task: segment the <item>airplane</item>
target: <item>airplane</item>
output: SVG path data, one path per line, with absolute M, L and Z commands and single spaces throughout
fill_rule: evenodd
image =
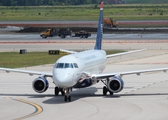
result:
M 69 55 L 66 55 L 58 59 L 54 64 L 52 72 L 45 72 L 33 71 L 16 69 L 4 68 L 0 68 L 0 70 L 5 71 L 8 73 L 11 72 L 25 73 L 31 75 L 39 75 L 39 77 L 34 80 L 32 84 L 32 86 L 35 92 L 42 93 L 46 91 L 48 89 L 49 85 L 47 78 L 47 77 L 51 77 L 56 87 L 55 86 L 54 92 L 56 96 L 60 93 L 65 96 L 64 97 L 64 102 L 71 101 L 71 97 L 70 92 L 71 92 L 73 88 L 83 88 L 91 86 L 101 81 L 104 83 L 103 91 L 103 95 L 107 95 L 107 92 L 109 92 L 111 96 L 113 93 L 117 93 L 123 90 L 124 86 L 124 82 L 122 78 L 122 76 L 126 75 L 135 74 L 140 75 L 141 73 L 152 72 L 160 71 L 167 72 L 168 68 L 164 68 L 150 69 L 145 70 L 129 71 L 125 72 L 107 73 L 102 73 L 105 68 L 107 59 L 112 57 L 124 55 L 139 52 L 146 50 L 146 49 L 137 50 L 120 53 L 108 55 L 107 56 L 105 51 L 101 49 L 102 44 L 103 28 L 103 10 L 104 4 L 102 1 L 100 4 L 100 9 L 98 27 L 97 36 L 95 45 L 94 49 L 84 51 L 80 52 L 73 51 L 61 49 L 59 50 L 70 53 Z

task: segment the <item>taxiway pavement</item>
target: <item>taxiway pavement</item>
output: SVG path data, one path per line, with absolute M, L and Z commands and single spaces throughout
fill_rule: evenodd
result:
M 72 97 L 72 102 L 64 102 L 63 96 L 54 96 L 54 85 L 51 79 L 49 79 L 49 83 L 50 87 L 45 93 L 39 94 L 34 92 L 32 88 L 32 82 L 37 76 L 30 76 L 26 74 L 14 73 L 7 73 L 0 71 L 1 80 L 0 81 L 0 120 L 20 119 L 35 120 L 39 119 L 42 120 L 54 120 L 52 119 L 69 120 L 71 119 L 76 120 L 96 120 L 94 119 L 101 120 L 103 119 L 108 120 L 114 119 L 117 120 L 143 120 L 141 119 L 150 120 L 167 120 L 168 116 L 167 112 L 168 110 L 168 74 L 163 72 L 142 74 L 140 76 L 134 75 L 122 76 L 125 83 L 123 91 L 112 96 L 109 95 L 105 96 L 102 95 L 102 91 L 103 83 L 99 82 L 99 83 L 91 87 L 83 89 L 76 89 L 71 93 Z M 104 72 L 114 72 L 136 70 L 146 69 L 168 67 L 168 49 L 163 50 L 157 49 L 156 48 L 153 43 L 153 49 L 138 53 L 124 56 L 120 57 L 116 57 L 113 59 L 109 59 L 107 66 Z M 21 69 L 35 70 L 44 71 L 51 71 L 53 66 L 52 64 L 48 65 L 44 65 L 32 67 L 22 68 Z M 37 112 L 40 108 L 42 108 L 42 112 L 32 115 Z M 143 48 L 146 44 L 141 44 Z M 36 104 L 34 105 L 28 103 L 28 102 Z M 41 106 L 39 108 L 35 105 Z

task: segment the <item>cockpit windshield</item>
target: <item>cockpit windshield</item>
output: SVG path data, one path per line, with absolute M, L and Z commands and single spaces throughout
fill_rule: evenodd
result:
M 57 63 L 55 67 L 58 68 L 78 68 L 75 66 L 77 66 L 76 62 L 74 66 L 74 63 Z
M 48 28 L 45 32 L 49 32 Z
M 64 67 L 64 63 L 58 63 L 56 67 L 57 68 L 63 68 Z
M 73 67 L 72 63 L 65 63 L 64 69 L 65 68 L 73 68 Z

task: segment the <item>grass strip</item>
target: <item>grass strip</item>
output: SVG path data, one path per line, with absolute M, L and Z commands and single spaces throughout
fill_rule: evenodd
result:
M 32 20 L 30 21 L 40 20 L 44 21 L 55 20 L 82 20 L 97 20 L 99 16 L 99 6 L 93 5 L 78 5 L 76 6 L 23 6 L 15 6 L 11 7 L 7 6 L 0 6 L 0 21 L 15 21 L 13 20 L 20 21 L 27 21 Z M 111 17 L 115 19 L 116 20 L 167 20 L 168 16 L 168 4 L 125 4 L 121 5 L 105 5 L 104 13 L 104 17 Z
M 0 67 L 12 68 L 16 68 L 27 67 L 40 65 L 49 64 L 54 64 L 56 61 L 57 60 L 62 56 L 64 55 L 49 55 L 48 52 L 28 52 L 25 54 L 20 54 L 17 52 L 0 52 Z M 106 54 L 112 54 L 121 52 L 125 52 L 124 51 L 116 50 L 111 50 L 106 52 L 108 53 Z

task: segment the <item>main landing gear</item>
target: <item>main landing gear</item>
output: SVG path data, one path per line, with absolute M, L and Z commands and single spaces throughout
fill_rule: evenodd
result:
M 63 89 L 64 88 L 55 87 L 55 91 L 53 92 L 55 92 L 55 96 L 59 96 L 58 95 L 60 91 L 62 95 L 65 95 L 65 93 Z
M 64 88 L 55 87 L 55 96 L 59 96 L 58 95 L 60 91 L 63 96 L 64 94 L 64 100 L 65 102 L 69 101 L 70 103 L 71 99 L 70 92 L 71 91 L 73 90 L 71 88 L 67 88 L 63 89 Z
M 109 91 L 107 87 L 105 85 L 103 88 L 103 95 L 106 96 L 108 91 L 110 94 L 111 95 L 113 95 L 113 92 Z
M 108 91 L 110 94 L 111 95 L 113 95 L 113 91 L 112 93 L 107 87 L 107 85 L 108 79 L 107 82 L 105 82 L 102 80 L 101 80 L 105 85 L 103 88 L 103 95 L 106 96 Z

